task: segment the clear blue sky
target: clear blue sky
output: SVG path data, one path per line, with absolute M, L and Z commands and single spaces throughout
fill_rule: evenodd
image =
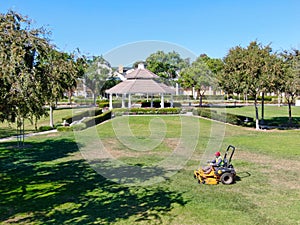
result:
M 35 21 L 35 26 L 46 26 L 52 33 L 51 38 L 53 43 L 57 45 L 62 51 L 71 51 L 78 48 L 85 54 L 94 55 L 105 55 L 117 48 L 131 43 L 147 41 L 154 41 L 178 45 L 190 51 L 197 56 L 204 53 L 213 58 L 221 58 L 225 56 L 230 48 L 238 45 L 247 46 L 251 41 L 256 40 L 266 45 L 271 43 L 271 47 L 277 51 L 294 48 L 300 48 L 300 0 L 170 0 L 151 0 L 146 1 L 124 0 L 80 0 L 76 1 L 66 0 L 0 0 L 0 12 L 5 13 L 10 9 L 19 12 Z M 150 51 L 157 51 L 156 47 L 150 46 Z M 130 55 L 130 51 L 126 54 Z

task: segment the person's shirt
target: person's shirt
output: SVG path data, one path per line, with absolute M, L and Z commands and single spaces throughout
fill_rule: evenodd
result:
M 216 157 L 216 159 L 212 161 L 212 166 L 218 167 L 222 165 L 223 160 L 221 156 L 217 156 L 219 157 Z

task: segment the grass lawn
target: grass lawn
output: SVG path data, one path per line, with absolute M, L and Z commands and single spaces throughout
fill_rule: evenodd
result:
M 268 131 L 256 131 L 252 129 L 226 125 L 222 147 L 223 151 L 229 143 L 237 147 L 233 161 L 238 177 L 236 184 L 227 186 L 220 184 L 215 186 L 199 185 L 193 177 L 193 170 L 197 169 L 209 143 L 216 141 L 211 129 L 213 125 L 212 121 L 190 117 L 186 122 L 191 123 L 200 122 L 200 131 L 197 144 L 191 156 L 177 173 L 172 176 L 167 176 L 170 171 L 161 166 L 160 162 L 169 157 L 180 143 L 182 120 L 177 116 L 123 116 L 78 133 L 58 133 L 27 138 L 27 148 L 19 150 L 14 142 L 0 143 L 0 224 L 7 224 L 277 224 L 300 224 L 300 173 L 299 130 L 283 131 L 278 130 Z M 117 177 L 121 174 L 125 177 L 135 176 L 133 168 L 138 168 L 139 178 L 144 181 L 153 177 L 164 181 L 145 186 L 121 184 L 105 177 Z M 98 166 L 105 168 L 100 174 L 95 172 Z M 143 151 L 135 150 L 136 146 L 144 146 Z M 192 138 L 194 130 L 186 130 Z M 123 163 L 113 164 L 111 158 Z M 124 124 L 129 124 L 129 130 L 124 129 Z M 134 141 L 133 146 L 127 146 Z M 211 155 L 216 150 L 212 148 Z M 98 141 L 94 139 L 96 133 Z M 130 143 L 125 140 L 130 139 Z M 148 149 L 153 143 L 153 147 Z
M 276 105 L 266 105 L 264 108 L 264 116 L 265 122 L 270 124 L 273 122 L 287 123 L 288 119 L 288 106 L 283 106 L 279 107 Z M 255 109 L 253 105 L 248 105 L 250 106 L 236 107 L 232 107 L 226 108 L 226 113 L 236 114 L 239 115 L 243 115 L 255 119 Z M 300 107 L 292 106 L 292 115 L 293 119 L 299 123 L 300 123 Z M 215 110 L 225 112 L 225 110 L 221 108 L 213 108 L 212 106 L 212 110 Z M 261 119 L 262 112 L 261 111 L 261 106 L 258 107 L 259 113 L 259 118 Z
M 2 138 L 17 135 L 17 131 L 16 130 L 17 126 L 16 123 L 12 123 L 5 122 L 1 123 L 0 124 L 0 138 Z M 54 115 L 53 113 L 54 119 L 54 124 L 63 122 L 62 121 L 62 118 L 72 115 L 72 109 L 57 109 L 59 110 L 54 110 Z M 34 124 L 32 124 L 29 120 L 25 120 L 25 124 L 24 129 L 25 127 L 25 133 L 35 132 L 35 129 Z M 40 126 L 48 126 L 50 122 L 50 120 L 49 116 L 41 118 L 42 119 L 38 121 L 37 125 L 38 129 Z

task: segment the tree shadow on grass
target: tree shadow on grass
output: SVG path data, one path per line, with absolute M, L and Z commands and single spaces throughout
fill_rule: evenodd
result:
M 269 126 L 270 130 L 272 128 L 284 129 L 293 128 L 299 128 L 300 126 L 300 117 L 292 117 L 292 124 L 289 124 L 289 118 L 287 117 L 275 117 L 268 119 L 264 119 L 264 121 L 263 125 L 268 126 Z
M 161 223 L 161 217 L 172 209 L 174 203 L 184 206 L 187 202 L 183 198 L 181 193 L 170 191 L 169 189 L 156 186 L 140 187 L 129 187 L 115 183 L 96 173 L 84 159 L 72 160 L 66 156 L 70 154 L 78 151 L 77 144 L 71 140 L 65 139 L 58 140 L 50 140 L 34 143 L 30 143 L 31 148 L 23 149 L 13 149 L 7 148 L 12 144 L 4 143 L 0 143 L 0 176 L 1 181 L 0 188 L 0 222 L 9 223 L 31 223 L 54 224 L 91 224 L 97 222 L 103 224 L 108 224 L 134 216 L 131 221 L 151 221 L 157 223 Z M 117 172 L 126 169 L 121 166 L 120 168 L 115 168 Z

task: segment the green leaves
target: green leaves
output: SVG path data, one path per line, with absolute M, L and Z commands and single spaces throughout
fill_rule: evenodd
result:
M 228 54 L 224 59 L 224 68 L 222 76 L 220 76 L 220 84 L 224 89 L 226 91 L 230 93 L 239 93 L 250 94 L 255 97 L 258 93 L 265 91 L 273 90 L 276 83 L 276 78 L 273 74 L 278 73 L 278 66 L 276 66 L 278 62 L 277 56 L 274 54 L 272 54 L 272 50 L 270 46 L 263 46 L 255 41 L 252 42 L 245 48 L 238 46 L 230 49 Z
M 32 29 L 30 20 L 17 13 L 11 11 L 6 14 L 0 14 L 0 106 L 0 120 L 14 121 L 16 117 L 21 118 L 38 119 L 46 113 L 44 106 L 47 102 L 51 104 L 61 98 L 66 90 L 70 90 L 76 86 L 76 79 L 79 72 L 74 56 L 70 54 L 58 52 L 49 42 L 47 38 L 48 33 L 44 28 Z
M 87 62 L 87 68 L 85 74 L 85 83 L 88 88 L 92 91 L 94 99 L 94 104 L 96 104 L 96 99 L 103 89 L 103 88 L 108 80 L 108 79 L 112 74 L 112 70 L 108 62 L 101 56 L 94 56 L 92 59 Z
M 188 88 L 195 88 L 195 89 L 200 97 L 201 99 L 210 86 L 215 86 L 216 82 L 215 77 L 215 75 L 211 70 L 207 64 L 208 59 L 201 56 L 200 56 L 192 63 L 190 67 L 183 69 L 180 74 L 179 81 L 179 82 L 183 87 Z M 200 105 L 202 104 L 200 101 Z
M 148 69 L 159 76 L 166 79 L 173 79 L 177 77 L 179 71 L 185 68 L 189 65 L 189 59 L 182 59 L 179 53 L 175 52 L 175 51 L 167 53 L 165 53 L 162 51 L 156 51 L 158 52 L 152 54 L 146 59 L 147 69 Z
M 35 73 L 34 64 L 35 59 L 45 46 L 45 40 L 40 37 L 44 34 L 36 30 L 30 30 L 30 21 L 26 18 L 14 12 L 11 11 L 6 14 L 0 14 L 0 60 L 1 64 L 0 75 L 0 88 L 1 92 L 0 101 L 3 106 L 1 110 L 3 113 L 0 120 L 6 120 L 13 121 L 15 117 L 28 117 L 29 119 L 35 116 L 40 117 L 44 112 L 43 106 L 39 102 L 40 95 L 37 91 L 36 87 L 39 81 Z

